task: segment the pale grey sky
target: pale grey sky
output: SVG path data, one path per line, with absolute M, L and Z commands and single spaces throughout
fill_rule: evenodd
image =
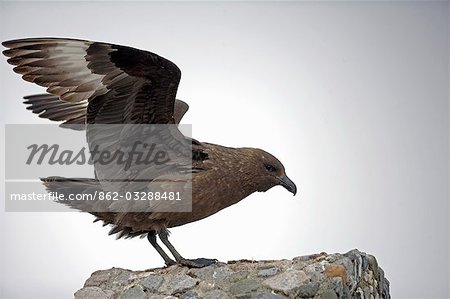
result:
M 318 252 L 344 252 L 356 248 L 375 255 L 390 281 L 393 298 L 449 298 L 448 115 L 448 2 L 319 2 L 171 3 L 0 2 L 0 39 L 46 36 L 90 39 L 128 45 L 156 52 L 177 64 L 183 72 L 178 97 L 191 105 L 183 123 L 192 124 L 193 136 L 198 140 L 232 146 L 249 146 L 262 148 L 276 155 L 284 164 L 288 174 L 296 183 L 299 191 L 296 198 L 280 187 L 253 196 L 205 220 L 172 230 L 172 241 L 186 257 L 213 257 L 223 261 L 242 258 L 267 259 L 288 258 Z M 1 298 L 70 298 L 94 270 L 115 267 L 141 269 L 162 266 L 163 262 L 146 240 L 114 240 L 100 224 L 92 224 L 93 217 L 77 213 L 6 213 L 2 210 L 0 214 L 2 249 Z M 38 93 L 44 89 L 23 82 L 1 58 L 0 67 L 2 112 L 2 123 L 47 123 L 25 109 L 20 99 L 24 95 Z

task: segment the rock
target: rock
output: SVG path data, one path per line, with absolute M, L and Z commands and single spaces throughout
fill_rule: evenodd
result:
M 227 293 L 219 289 L 215 289 L 213 290 L 208 292 L 204 294 L 204 299 L 227 299 L 231 298 Z
M 198 295 L 197 292 L 190 290 L 185 293 L 181 295 L 180 299 L 196 299 L 200 297 Z
M 320 285 L 319 282 L 309 282 L 311 283 L 307 283 L 300 286 L 298 290 L 297 295 L 299 297 L 311 298 L 315 296 L 316 295 Z
M 321 294 L 319 295 L 314 297 L 314 299 L 339 299 L 339 298 L 335 292 L 331 290 L 326 290 Z
M 185 274 L 178 274 L 176 275 L 170 279 L 166 286 L 166 288 L 167 292 L 171 294 L 171 295 L 180 294 L 192 288 L 198 283 L 198 279 L 195 279 Z
M 268 268 L 259 270 L 258 275 L 259 276 L 265 277 L 272 276 L 276 274 L 277 274 L 278 270 L 279 269 L 275 267 L 272 267 Z
M 125 291 L 122 296 L 121 298 L 124 299 L 145 299 L 147 298 L 146 294 L 141 286 L 133 286 Z
M 151 292 L 157 292 L 164 280 L 164 278 L 160 276 L 156 275 L 151 275 L 146 277 L 141 281 L 141 285 L 142 285 Z
M 273 291 L 265 290 L 258 293 L 252 295 L 251 299 L 281 299 L 288 298 L 284 296 L 276 293 Z
M 251 293 L 256 290 L 257 290 L 260 285 L 259 281 L 250 278 L 246 278 L 236 282 L 230 286 L 229 291 L 234 297 L 242 298 L 245 297 L 250 297 Z
M 292 270 L 280 274 L 270 278 L 263 281 L 263 285 L 273 290 L 281 292 L 291 297 L 294 297 L 299 288 L 303 285 L 309 281 L 309 277 L 305 273 L 304 271 Z
M 99 287 L 103 286 L 107 283 L 122 284 L 127 284 L 128 280 L 132 273 L 132 271 L 119 268 L 113 268 L 109 270 L 102 270 L 94 272 L 89 279 L 85 282 L 85 286 L 99 286 Z
M 389 282 L 384 276 L 384 271 L 379 267 L 375 257 L 356 250 L 343 254 L 329 254 L 323 253 L 297 257 L 291 260 L 279 260 L 263 261 L 241 260 L 224 263 L 220 263 L 199 269 L 191 269 L 179 266 L 174 266 L 143 271 L 132 271 L 124 269 L 116 268 L 94 272 L 81 289 L 75 293 L 75 299 L 114 299 L 118 298 L 129 299 L 133 298 L 140 299 L 148 298 L 157 299 L 169 298 L 190 299 L 220 299 L 243 298 L 266 299 L 299 298 L 330 299 L 343 298 L 390 299 L 389 288 Z
M 347 280 L 346 277 L 346 269 L 341 265 L 329 265 L 325 270 L 325 275 L 330 278 L 336 277 L 340 277 L 343 285 L 345 284 Z
M 113 298 L 111 292 L 108 297 L 107 292 L 103 291 L 101 288 L 93 286 L 89 286 L 83 288 L 79 290 L 74 294 L 74 298 L 77 299 L 82 299 L 86 298 L 95 299 L 111 299 Z

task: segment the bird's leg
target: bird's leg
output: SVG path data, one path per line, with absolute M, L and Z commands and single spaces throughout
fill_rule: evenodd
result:
M 160 238 L 163 243 L 169 250 L 175 258 L 177 262 L 178 263 L 182 265 L 190 267 L 199 268 L 205 267 L 218 262 L 217 261 L 216 259 L 199 258 L 197 259 L 186 259 L 182 257 L 170 242 L 168 239 L 168 230 L 164 230 L 158 233 L 158 234 Z
M 161 256 L 164 260 L 166 265 L 169 266 L 174 265 L 177 263 L 171 259 L 164 251 L 159 245 L 157 242 L 156 233 L 157 232 L 153 231 L 147 234 L 147 237 L 150 243 L 156 250 Z

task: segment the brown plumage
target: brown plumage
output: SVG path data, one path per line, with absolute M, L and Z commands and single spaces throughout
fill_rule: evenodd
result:
M 60 122 L 64 125 L 82 124 L 178 124 L 188 108 L 187 104 L 175 98 L 181 74 L 177 66 L 168 60 L 153 53 L 119 45 L 71 39 L 49 38 L 32 38 L 28 39 L 8 41 L 2 44 L 9 49 L 2 52 L 9 58 L 8 62 L 15 66 L 14 71 L 22 75 L 23 79 L 47 88 L 47 94 L 29 96 L 25 97 L 27 108 L 41 117 Z M 170 145 L 179 155 L 192 157 L 192 167 L 188 169 L 191 175 L 188 180 L 192 185 L 192 212 L 118 212 L 88 211 L 104 223 L 114 225 L 109 234 L 116 234 L 120 237 L 147 236 L 150 242 L 160 254 L 167 265 L 175 263 L 162 249 L 156 241 L 157 234 L 168 248 L 179 264 L 195 267 L 201 267 L 216 261 L 208 259 L 185 260 L 169 242 L 167 229 L 202 219 L 238 202 L 254 192 L 264 192 L 277 185 L 283 186 L 295 195 L 297 186 L 286 176 L 284 168 L 280 161 L 265 151 L 253 148 L 232 148 L 197 141 L 183 136 L 178 129 L 170 130 Z M 90 193 L 105 189 L 101 179 L 77 179 L 52 177 L 43 180 L 48 190 L 66 193 Z M 73 202 L 69 202 L 75 209 L 86 210 Z

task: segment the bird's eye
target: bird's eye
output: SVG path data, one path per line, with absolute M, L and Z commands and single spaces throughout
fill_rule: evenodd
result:
M 270 172 L 275 172 L 276 170 L 275 166 L 274 166 L 270 164 L 266 164 L 264 165 L 266 169 Z

